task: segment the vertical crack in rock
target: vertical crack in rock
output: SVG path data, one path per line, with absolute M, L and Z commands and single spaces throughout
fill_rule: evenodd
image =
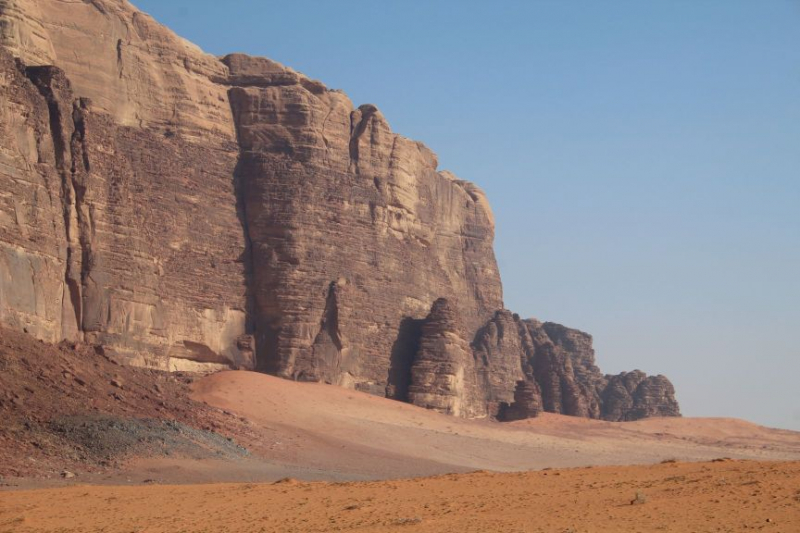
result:
M 75 181 L 74 175 L 81 171 L 86 173 L 90 172 L 90 164 L 88 152 L 85 113 L 88 108 L 89 102 L 86 98 L 80 98 L 74 102 L 72 118 L 74 127 L 73 142 L 71 145 L 73 154 L 71 171 L 73 176 L 73 181 Z M 74 151 L 79 151 L 83 165 L 82 169 L 77 168 L 77 162 L 78 158 L 74 157 Z
M 62 209 L 66 238 L 66 262 L 64 275 L 65 291 L 64 297 L 68 299 L 73 309 L 75 326 L 78 331 L 82 331 L 82 317 L 83 313 L 82 292 L 84 273 L 83 259 L 84 253 L 82 244 L 86 239 L 82 236 L 81 211 L 82 191 L 75 178 L 75 168 L 72 159 L 72 140 L 75 133 L 75 126 L 71 110 L 65 102 L 72 102 L 72 94 L 69 82 L 61 70 L 53 66 L 27 67 L 25 73 L 46 101 L 49 115 L 50 134 L 53 144 L 57 172 L 61 179 L 61 189 Z
M 261 290 L 262 286 L 270 286 L 269 278 L 271 271 L 268 265 L 275 256 L 275 252 L 256 230 L 259 226 L 256 218 L 262 215 L 267 206 L 263 204 L 263 195 L 258 183 L 261 165 L 259 156 L 244 138 L 246 134 L 242 115 L 248 102 L 248 97 L 240 87 L 232 87 L 228 93 L 239 150 L 239 155 L 235 170 L 234 182 L 237 205 L 237 215 L 240 221 L 245 241 L 245 249 L 244 256 L 248 330 L 253 334 L 255 341 L 255 368 L 260 371 L 286 377 L 285 366 L 279 358 L 280 326 L 278 319 L 263 311 L 276 308 L 275 295 L 272 290 Z
M 265 364 L 259 356 L 258 347 L 262 344 L 267 345 L 266 339 L 260 338 L 256 330 L 254 316 L 255 310 L 253 280 L 255 267 L 253 257 L 253 243 L 247 213 L 247 175 L 245 168 L 247 155 L 241 149 L 242 144 L 239 138 L 239 114 L 234 104 L 229 90 L 229 97 L 231 104 L 231 112 L 237 137 L 237 145 L 240 149 L 233 176 L 236 201 L 236 215 L 241 226 L 245 246 L 241 256 L 237 259 L 242 262 L 244 266 L 245 300 L 245 333 L 247 337 L 239 340 L 239 348 L 244 350 L 254 359 L 253 367 L 261 370 L 265 370 Z
M 367 129 L 372 118 L 378 111 L 377 107 L 371 104 L 364 104 L 350 113 L 350 131 L 349 152 L 351 165 L 350 170 L 356 172 L 358 169 L 358 164 L 360 157 L 360 144 L 361 138 Z
M 339 324 L 339 309 L 338 302 L 341 289 L 343 285 L 338 282 L 331 282 L 328 292 L 325 309 L 321 325 L 320 334 L 326 333 L 339 351 L 343 350 L 343 346 Z
M 71 166 L 70 171 L 70 181 L 74 195 L 74 203 L 75 221 L 77 225 L 78 241 L 80 256 L 80 271 L 79 275 L 81 296 L 78 316 L 80 329 L 85 330 L 83 309 L 85 296 L 84 292 L 89 282 L 93 263 L 92 246 L 94 231 L 91 209 L 86 204 L 86 179 L 90 169 L 90 163 L 87 142 L 86 119 L 85 115 L 88 107 L 88 100 L 82 98 L 73 102 L 72 125 L 73 132 L 70 147 Z
M 118 74 L 120 79 L 122 79 L 124 75 L 123 56 L 123 40 L 118 38 L 116 46 L 116 54 Z
M 296 379 L 307 381 L 320 381 L 328 383 L 335 383 L 339 377 L 343 364 L 344 339 L 341 332 L 339 311 L 340 305 L 340 299 L 345 286 L 344 279 L 329 283 L 324 311 L 320 320 L 319 330 L 314 339 L 309 359 L 301 355 L 296 361 L 295 366 Z
M 419 349 L 424 319 L 415 319 L 411 317 L 405 317 L 401 320 L 396 339 L 392 345 L 385 397 L 400 401 L 407 402 L 408 398 L 411 379 L 411 370 L 414 359 Z

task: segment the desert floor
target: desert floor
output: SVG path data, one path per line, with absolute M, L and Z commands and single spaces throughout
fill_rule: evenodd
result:
M 511 423 L 459 419 L 383 398 L 323 384 L 298 383 L 251 372 L 223 372 L 206 377 L 193 385 L 195 399 L 244 418 L 263 436 L 261 442 L 249 445 L 260 455 L 296 469 L 290 477 L 320 480 L 316 473 L 325 472 L 327 480 L 364 480 L 413 477 L 479 470 L 514 471 L 548 468 L 656 463 L 668 459 L 699 461 L 725 457 L 740 459 L 771 460 L 800 460 L 800 433 L 766 428 L 740 420 L 683 418 L 651 419 L 638 422 L 616 423 L 545 414 L 535 419 Z
M 253 372 L 223 372 L 208 376 L 171 375 L 119 366 L 88 349 L 28 343 L 26 339 L 6 335 L 0 341 L 0 360 L 5 366 L 0 386 L 0 532 L 322 532 L 326 531 L 515 532 L 716 532 L 760 530 L 787 533 L 800 533 L 800 434 L 732 419 L 674 418 L 615 423 L 551 415 L 513 423 L 459 419 L 390 400 L 329 385 L 292 382 Z M 630 504 L 640 492 L 644 503 Z
M 375 532 L 389 531 L 448 532 L 594 532 L 723 532 L 759 530 L 786 533 L 800 532 L 800 462 L 763 462 L 723 460 L 703 463 L 670 463 L 646 466 L 580 468 L 521 473 L 497 473 L 481 472 L 405 480 L 333 483 L 286 480 L 271 484 L 226 484 L 116 487 L 88 486 L 0 493 L 0 532 L 149 532 L 312 532 L 346 531 Z M 632 504 L 639 493 L 642 503 Z
M 293 382 L 254 372 L 228 371 L 207 376 L 170 374 L 118 365 L 90 347 L 53 346 L 33 341 L 25 335 L 2 331 L 0 343 L 0 441 L 0 491 L 91 484 L 124 485 L 141 483 L 178 484 L 245 482 L 272 482 L 285 476 L 305 481 L 375 481 L 487 470 L 505 472 L 606 465 L 655 464 L 665 460 L 698 461 L 726 458 L 771 461 L 800 461 L 800 433 L 767 428 L 737 419 L 668 418 L 616 423 L 545 414 L 535 419 L 503 424 L 492 420 L 466 420 L 332 385 Z

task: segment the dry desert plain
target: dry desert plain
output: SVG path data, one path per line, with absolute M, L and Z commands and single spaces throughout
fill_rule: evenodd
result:
M 78 486 L 56 490 L 4 493 L 0 507 L 0 531 L 29 532 L 259 532 L 406 531 L 429 532 L 576 532 L 702 532 L 765 531 L 789 533 L 800 531 L 800 462 L 723 461 L 714 463 L 671 463 L 648 466 L 594 467 L 521 473 L 497 473 L 483 472 L 394 481 L 332 483 L 287 480 L 273 484 L 228 484 L 118 487 Z M 644 500 L 642 504 L 631 504 L 639 492 Z
M 453 418 L 393 401 L 333 386 L 291 382 L 251 372 L 223 372 L 194 381 L 191 395 L 198 402 L 244 421 L 249 430 L 250 457 L 224 460 L 165 457 L 130 458 L 119 472 L 88 473 L 38 489 L 0 491 L 0 532 L 323 532 L 327 531 L 512 532 L 718 532 L 759 530 L 792 533 L 800 530 L 800 434 L 770 429 L 733 419 L 654 419 L 629 423 L 613 423 L 550 415 L 511 424 Z

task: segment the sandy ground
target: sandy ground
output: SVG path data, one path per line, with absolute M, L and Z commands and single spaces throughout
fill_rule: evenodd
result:
M 20 360 L 8 359 L 4 414 L 43 425 L 49 412 L 97 412 L 118 417 L 171 417 L 204 430 L 215 430 L 250 449 L 249 456 L 202 455 L 197 457 L 168 453 L 131 454 L 108 467 L 81 470 L 66 480 L 59 476 L 0 478 L 0 533 L 13 532 L 314 532 L 337 531 L 504 532 L 723 532 L 761 530 L 783 533 L 800 533 L 800 433 L 766 428 L 740 420 L 675 418 L 614 423 L 551 415 L 508 424 L 485 420 L 464 420 L 334 386 L 292 382 L 251 372 L 223 372 L 200 379 L 165 376 L 120 368 L 89 353 L 76 357 L 67 349 L 47 348 L 48 387 L 17 381 L 32 373 L 25 369 L 37 360 L 32 353 Z M 21 427 L 20 431 L 6 429 L 0 455 L 20 463 L 20 452 L 37 449 L 36 463 L 54 468 L 73 454 L 57 438 L 45 447 L 26 438 L 37 435 Z M 106 403 L 83 408 L 88 399 L 100 398 Z M 123 380 L 123 389 L 109 382 Z M 633 505 L 639 492 L 644 502 Z
M 424 479 L 351 483 L 307 483 L 291 480 L 270 484 L 231 484 L 118 487 L 79 486 L 68 488 L 0 493 L 0 532 L 103 532 L 107 533 L 206 532 L 326 532 L 341 531 L 382 532 L 386 531 L 447 532 L 546 532 L 550 533 L 651 532 L 732 532 L 757 530 L 785 533 L 800 532 L 800 462 L 721 461 L 710 463 L 676 463 L 628 467 L 601 467 L 519 473 L 490 473 L 454 474 Z M 639 493 L 642 503 L 632 504 Z
M 397 402 L 329 385 L 291 382 L 251 372 L 223 372 L 200 380 L 193 385 L 193 397 L 243 418 L 264 436 L 255 452 L 274 465 L 283 465 L 287 475 L 304 479 L 320 479 L 317 473 L 326 472 L 329 479 L 342 480 L 387 479 L 479 470 L 512 471 L 560 467 L 657 463 L 666 459 L 697 461 L 724 457 L 761 460 L 800 460 L 800 433 L 770 429 L 735 419 L 653 419 L 630 423 L 615 423 L 552 415 L 514 423 L 458 419 Z
M 100 484 L 270 482 L 286 476 L 308 481 L 357 481 L 395 479 L 482 470 L 511 471 L 576 466 L 657 463 L 665 459 L 706 460 L 723 457 L 760 460 L 800 460 L 800 433 L 765 428 L 736 419 L 654 419 L 631 423 L 612 423 L 552 415 L 509 424 L 486 420 L 464 420 L 335 386 L 292 382 L 253 372 L 224 372 L 208 376 L 170 374 L 118 365 L 91 346 L 41 343 L 21 333 L 0 330 L 0 490 L 55 487 L 78 483 Z M 243 445 L 249 452 L 239 453 L 237 445 Z

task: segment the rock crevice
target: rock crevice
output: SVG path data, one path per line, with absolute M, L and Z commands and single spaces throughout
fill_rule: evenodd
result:
M 67 320 L 73 337 L 80 337 L 83 330 L 83 287 L 87 276 L 89 251 L 92 237 L 87 233 L 86 212 L 83 202 L 85 189 L 79 177 L 80 170 L 77 165 L 76 154 L 83 164 L 84 169 L 88 169 L 88 156 L 81 149 L 85 132 L 79 109 L 80 102 L 74 101 L 70 84 L 62 71 L 56 67 L 44 66 L 24 68 L 25 75 L 33 84 L 46 103 L 49 126 L 49 136 L 52 141 L 55 160 L 55 170 L 61 180 L 60 197 L 62 205 L 66 267 L 64 271 L 64 294 L 62 299 L 71 309 L 72 316 Z

